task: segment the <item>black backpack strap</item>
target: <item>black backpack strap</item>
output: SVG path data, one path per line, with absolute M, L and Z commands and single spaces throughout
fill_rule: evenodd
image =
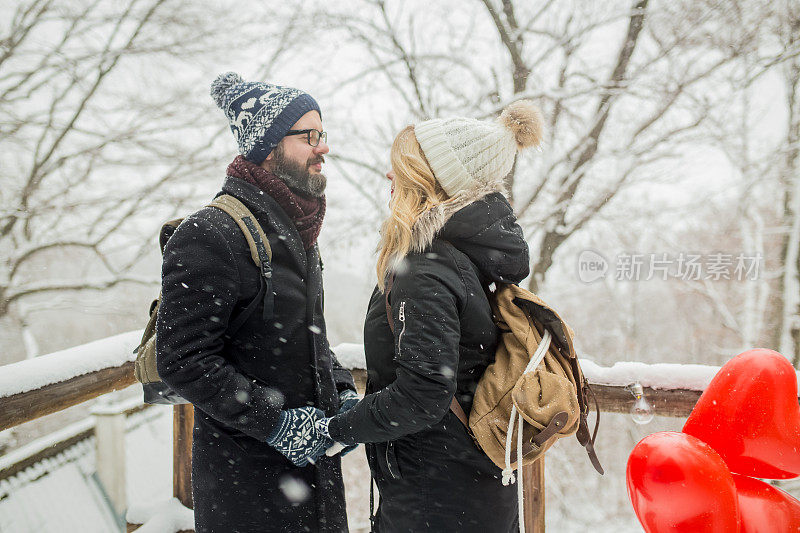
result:
M 250 249 L 251 257 L 261 273 L 259 291 L 256 297 L 247 306 L 229 325 L 226 335 L 231 337 L 253 313 L 259 302 L 263 301 L 264 305 L 262 318 L 266 321 L 272 314 L 274 306 L 274 295 L 271 287 L 272 269 L 271 265 L 272 255 L 271 247 L 264 231 L 251 211 L 238 199 L 231 195 L 224 194 L 215 198 L 208 206 L 217 208 L 228 214 L 237 224 L 244 235 Z
M 271 265 L 271 251 L 267 239 L 254 217 L 246 217 L 242 220 L 250 232 L 250 235 L 255 245 L 259 259 L 258 265 L 261 273 L 260 279 L 261 281 L 259 293 L 259 297 L 263 299 L 264 303 L 263 312 L 263 319 L 266 321 L 272 314 L 274 306 L 274 295 L 271 289 L 272 268 Z
M 228 337 L 232 337 L 240 328 L 244 323 L 253 313 L 260 302 L 265 299 L 264 297 L 268 283 L 261 277 L 259 292 L 253 300 L 248 304 L 246 308 L 239 313 L 236 318 L 232 320 L 229 324 L 225 334 Z M 266 309 L 263 315 L 267 314 Z

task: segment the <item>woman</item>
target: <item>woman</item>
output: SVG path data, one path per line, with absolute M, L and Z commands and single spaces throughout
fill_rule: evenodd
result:
M 518 283 L 529 274 L 528 248 L 511 207 L 503 195 L 504 179 L 512 168 L 517 149 L 540 143 L 542 118 L 530 102 L 520 101 L 508 107 L 495 122 L 461 118 L 432 120 L 404 129 L 394 141 L 391 152 L 392 171 L 386 175 L 392 180 L 391 214 L 383 224 L 377 269 L 379 283 L 371 298 L 365 324 L 365 348 L 368 371 L 367 396 L 351 410 L 322 422 L 321 432 L 341 444 L 367 443 L 368 460 L 381 497 L 374 528 L 378 531 L 456 531 L 462 532 L 511 531 L 517 527 L 516 487 L 501 485 L 501 472 L 475 444 L 450 406 L 454 397 L 466 413 L 470 411 L 474 390 L 485 368 L 493 361 L 498 335 L 485 291 L 494 283 Z M 388 320 L 387 302 L 393 325 Z

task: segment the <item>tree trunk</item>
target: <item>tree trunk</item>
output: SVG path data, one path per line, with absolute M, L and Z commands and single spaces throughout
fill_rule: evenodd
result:
M 786 67 L 786 82 L 788 115 L 787 126 L 786 153 L 782 180 L 786 193 L 784 208 L 785 223 L 790 229 L 784 240 L 782 263 L 784 267 L 783 276 L 781 280 L 782 290 L 782 313 L 780 325 L 780 352 L 791 360 L 796 368 L 800 362 L 800 168 L 798 168 L 798 157 L 800 149 L 800 60 L 795 56 Z

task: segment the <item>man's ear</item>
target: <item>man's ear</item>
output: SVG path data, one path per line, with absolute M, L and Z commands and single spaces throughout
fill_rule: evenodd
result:
M 259 165 L 261 167 L 267 170 L 271 170 L 271 165 L 274 158 L 275 149 L 273 149 L 267 156 Z

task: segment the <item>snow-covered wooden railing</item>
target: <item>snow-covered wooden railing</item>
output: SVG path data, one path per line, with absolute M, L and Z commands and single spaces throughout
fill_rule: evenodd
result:
M 687 417 L 705 388 L 721 367 L 707 365 L 662 363 L 650 364 L 635 362 L 619 362 L 610 367 L 599 366 L 590 359 L 582 358 L 580 364 L 596 396 L 601 411 L 627 413 L 634 402 L 634 397 L 626 387 L 632 383 L 637 382 L 643 386 L 646 397 L 653 407 L 655 415 L 675 417 Z M 359 344 L 342 344 L 334 348 L 340 362 L 352 371 L 357 380 L 361 375 L 359 369 L 365 368 L 363 349 Z
M 133 372 L 134 349 L 140 340 L 141 332 L 134 331 L 20 362 L 0 367 L 0 431 L 131 385 L 135 383 Z M 645 393 L 659 415 L 672 416 L 687 416 L 700 394 L 719 368 L 715 366 L 684 364 L 648 364 L 629 362 L 616 363 L 613 367 L 602 367 L 584 358 L 582 365 L 587 377 L 594 386 L 602 412 L 626 412 L 634 399 L 624 386 L 638 380 L 645 388 Z M 343 344 L 334 348 L 342 364 L 353 371 L 357 378 L 364 378 L 359 370 L 365 368 L 363 350 L 360 345 Z
M 0 367 L 0 431 L 134 384 L 133 365 L 133 350 L 138 344 L 142 332 L 134 331 L 29 360 Z M 625 386 L 639 381 L 656 415 L 679 417 L 688 416 L 702 392 L 720 368 L 715 366 L 684 364 L 651 364 L 620 362 L 611 367 L 602 367 L 585 358 L 582 365 L 587 378 L 593 386 L 601 412 L 628 412 L 635 398 Z M 174 496 L 186 507 L 191 508 L 190 473 L 192 410 L 186 406 L 176 406 L 174 417 Z M 528 532 L 544 531 L 544 467 L 537 463 L 525 477 L 528 502 L 525 519 Z M 341 363 L 352 371 L 360 391 L 364 390 L 366 375 L 363 351 L 361 345 L 343 344 L 333 348 Z M 147 523 L 173 523 L 156 513 Z
M 46 355 L 0 367 L 0 431 L 61 410 L 108 393 L 128 387 L 134 383 L 133 362 L 135 358 L 133 351 L 140 342 L 141 331 L 132 331 Z

